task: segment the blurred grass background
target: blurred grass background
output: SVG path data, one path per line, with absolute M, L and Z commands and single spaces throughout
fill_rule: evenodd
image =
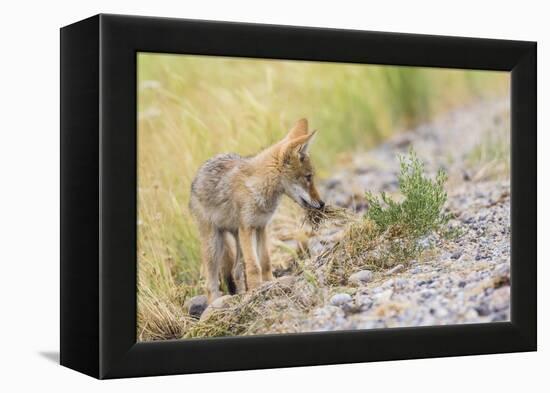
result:
M 174 315 L 188 296 L 200 292 L 200 269 L 199 246 L 195 227 L 188 210 L 190 184 L 199 166 L 213 155 L 224 152 L 234 152 L 244 155 L 253 154 L 280 139 L 298 118 L 307 117 L 311 127 L 320 131 L 312 155 L 320 177 L 329 174 L 332 167 L 355 152 L 374 146 L 393 133 L 429 120 L 442 112 L 480 100 L 506 96 L 509 92 L 509 74 L 501 72 L 271 60 L 140 53 L 138 59 L 138 333 L 147 331 L 151 313 L 162 319 L 164 313 Z M 480 156 L 489 152 L 479 151 Z

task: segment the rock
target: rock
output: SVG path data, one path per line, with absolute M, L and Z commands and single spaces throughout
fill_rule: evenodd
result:
M 224 295 L 214 300 L 210 305 L 210 307 L 219 309 L 224 308 L 226 308 L 229 304 L 229 300 L 233 297 L 230 295 Z
M 490 310 L 487 304 L 481 304 L 479 305 L 474 307 L 474 308 L 477 312 L 479 316 L 487 316 L 490 314 Z
M 376 293 L 373 297 L 376 301 L 380 302 L 384 302 L 390 300 L 393 294 L 393 289 L 387 289 L 387 290 Z
M 229 300 L 233 297 L 230 295 L 225 295 L 216 299 L 205 309 L 200 318 L 201 322 L 202 321 L 208 318 L 212 313 L 223 309 L 228 307 L 229 305 Z
M 408 284 L 408 280 L 400 278 L 400 279 L 395 280 L 394 286 L 395 288 L 399 288 L 401 289 L 406 288 Z
M 474 309 L 473 308 L 469 308 L 464 314 L 464 318 L 467 320 L 477 320 L 478 316 L 478 312 Z
M 441 307 L 437 307 L 439 308 L 434 309 L 433 314 L 435 317 L 443 319 L 449 316 L 449 311 L 445 308 Z
M 373 275 L 372 271 L 368 270 L 362 270 L 350 275 L 350 276 L 348 280 L 349 282 L 354 284 L 359 285 L 367 283 L 371 281 L 373 277 Z
M 331 305 L 336 306 L 341 306 L 347 303 L 352 301 L 352 297 L 349 294 L 345 293 L 338 293 L 331 297 L 330 301 Z
M 462 254 L 462 251 L 459 250 L 451 254 L 451 259 L 452 259 L 456 260 L 460 258 Z
M 190 299 L 187 305 L 188 314 L 193 317 L 195 318 L 199 318 L 203 313 L 207 307 L 208 305 L 207 300 L 207 296 L 203 295 L 199 295 L 194 297 Z
M 391 275 L 399 272 L 403 270 L 405 265 L 399 264 L 389 270 L 384 274 L 389 275 Z

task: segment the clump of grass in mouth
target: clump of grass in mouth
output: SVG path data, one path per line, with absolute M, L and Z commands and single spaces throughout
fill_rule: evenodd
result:
M 329 205 L 325 205 L 322 209 L 306 209 L 305 222 L 311 226 L 313 230 L 317 230 L 324 222 L 331 221 L 348 221 L 352 219 L 352 215 L 344 208 Z

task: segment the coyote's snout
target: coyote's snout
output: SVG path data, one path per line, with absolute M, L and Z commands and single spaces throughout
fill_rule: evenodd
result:
M 201 166 L 191 186 L 190 209 L 198 225 L 201 242 L 202 260 L 205 274 L 209 303 L 221 295 L 219 277 L 223 278 L 230 293 L 234 294 L 237 290 L 235 277 L 239 275 L 238 269 L 241 258 L 244 263 L 244 277 L 245 289 L 252 289 L 273 278 L 269 254 L 266 227 L 276 209 L 283 194 L 287 195 L 304 208 L 322 208 L 324 205 L 314 185 L 314 172 L 307 150 L 316 132 L 308 133 L 308 121 L 302 118 L 283 140 L 271 146 L 252 157 L 244 157 L 234 154 L 223 154 L 210 159 Z M 234 255 L 228 243 L 228 236 L 233 236 L 236 244 L 236 255 Z

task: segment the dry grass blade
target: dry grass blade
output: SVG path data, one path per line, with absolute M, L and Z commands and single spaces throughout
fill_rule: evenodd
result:
M 305 222 L 311 226 L 313 230 L 317 230 L 324 222 L 331 221 L 336 221 L 347 222 L 352 220 L 353 216 L 347 209 L 339 207 L 329 205 L 325 205 L 322 209 L 306 209 Z
M 139 328 L 137 334 L 140 341 L 154 340 L 177 339 L 181 338 L 184 333 L 192 324 L 192 318 L 184 312 L 183 307 L 178 304 L 173 299 L 155 299 L 149 295 L 140 297 L 138 312 L 138 324 Z

